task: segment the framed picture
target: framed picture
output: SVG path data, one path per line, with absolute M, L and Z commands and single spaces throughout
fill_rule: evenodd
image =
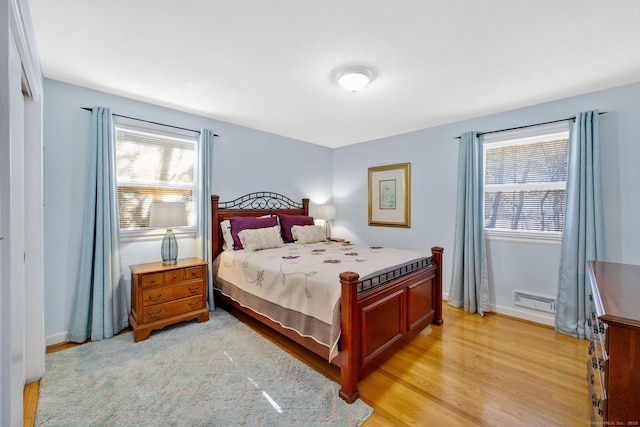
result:
M 375 226 L 410 227 L 410 163 L 403 163 L 391 165 L 368 168 L 368 223 Z

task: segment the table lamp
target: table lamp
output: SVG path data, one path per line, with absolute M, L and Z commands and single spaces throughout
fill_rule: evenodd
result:
M 149 227 L 154 228 L 166 227 L 167 229 L 161 244 L 161 254 L 164 265 L 176 264 L 178 255 L 178 244 L 171 227 L 188 226 L 186 214 L 185 202 L 156 202 L 151 204 L 150 213 Z
M 327 240 L 331 238 L 331 229 L 330 225 L 329 220 L 335 219 L 336 215 L 336 210 L 334 205 L 330 204 L 325 204 L 318 207 L 317 215 L 318 219 L 324 220 L 324 226 Z

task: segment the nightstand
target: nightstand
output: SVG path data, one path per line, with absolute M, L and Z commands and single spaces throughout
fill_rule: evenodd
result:
M 160 262 L 131 265 L 131 303 L 132 309 L 128 319 L 134 334 L 134 341 L 138 342 L 148 338 L 152 330 L 162 329 L 166 326 L 180 322 L 195 319 L 202 323 L 209 320 L 209 311 L 207 305 L 207 262 L 197 258 L 178 259 L 176 264 L 170 265 L 164 265 Z

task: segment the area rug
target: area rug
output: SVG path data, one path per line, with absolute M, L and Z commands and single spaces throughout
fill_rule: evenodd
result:
M 134 344 L 131 332 L 110 339 L 86 344 L 46 355 L 45 374 L 41 381 L 35 426 L 355 426 L 362 424 L 372 414 L 372 409 L 360 400 L 348 405 L 338 396 L 339 386 L 255 332 L 222 309 L 215 309 L 206 323 L 183 323 L 153 333 L 149 339 Z

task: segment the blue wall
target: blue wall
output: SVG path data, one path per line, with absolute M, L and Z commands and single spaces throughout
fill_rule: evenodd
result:
M 45 162 L 45 332 L 48 344 L 65 340 L 77 272 L 83 207 L 89 113 L 80 108 L 101 105 L 110 107 L 118 114 L 194 129 L 208 127 L 221 136 L 215 140 L 214 190 L 224 201 L 252 191 L 277 191 L 294 198 L 308 197 L 317 204 L 333 198 L 338 216 L 333 223 L 333 235 L 365 243 L 402 247 L 427 252 L 432 245 L 443 246 L 445 266 L 444 291 L 448 292 L 451 276 L 451 257 L 453 250 L 458 150 L 456 137 L 469 130 L 489 131 L 539 123 L 573 116 L 576 112 L 595 109 L 609 113 L 600 117 L 608 261 L 640 264 L 640 186 L 640 83 L 597 92 L 335 149 L 331 149 L 51 80 L 45 79 L 44 128 Z M 555 297 L 560 248 L 559 243 L 501 240 L 489 240 L 488 247 L 492 309 L 502 313 L 551 324 L 554 316 L 514 306 L 511 301 L 514 289 Z M 410 229 L 368 226 L 368 167 L 411 161 L 412 212 Z M 155 242 L 128 245 L 123 251 L 125 274 L 128 264 L 156 260 Z M 181 243 L 181 256 L 189 256 L 193 246 Z
M 213 191 L 223 202 L 254 191 L 275 191 L 297 200 L 307 197 L 311 199 L 311 215 L 315 214 L 316 206 L 330 199 L 332 190 L 332 149 L 145 103 L 52 80 L 44 79 L 44 173 L 45 305 L 45 333 L 48 345 L 66 340 L 66 334 L 77 276 L 84 201 L 90 113 L 80 107 L 108 106 L 117 114 L 192 129 L 209 128 L 219 135 L 214 142 Z M 159 259 L 159 241 L 145 241 L 133 243 L 123 243 L 122 258 L 125 277 L 129 275 L 128 266 L 135 263 L 155 261 Z M 195 256 L 194 238 L 180 242 L 180 257 Z
M 570 117 L 581 111 L 596 109 L 608 113 L 600 116 L 607 257 L 609 261 L 640 264 L 640 223 L 637 219 L 640 209 L 640 83 L 638 83 L 524 108 L 344 147 L 334 150 L 333 194 L 338 218 L 333 227 L 335 233 L 355 240 L 427 251 L 431 245 L 439 245 L 445 248 L 445 263 L 444 292 L 448 293 L 451 277 L 451 258 L 453 250 L 457 177 L 457 136 L 468 131 L 490 131 L 540 123 Z M 553 316 L 533 310 L 523 309 L 512 304 L 513 290 L 522 290 L 552 297 L 556 297 L 560 247 L 558 243 L 504 240 L 489 240 L 488 245 L 492 308 L 499 312 L 551 324 Z M 367 168 L 371 167 L 411 161 L 412 217 L 410 230 L 368 226 Z

